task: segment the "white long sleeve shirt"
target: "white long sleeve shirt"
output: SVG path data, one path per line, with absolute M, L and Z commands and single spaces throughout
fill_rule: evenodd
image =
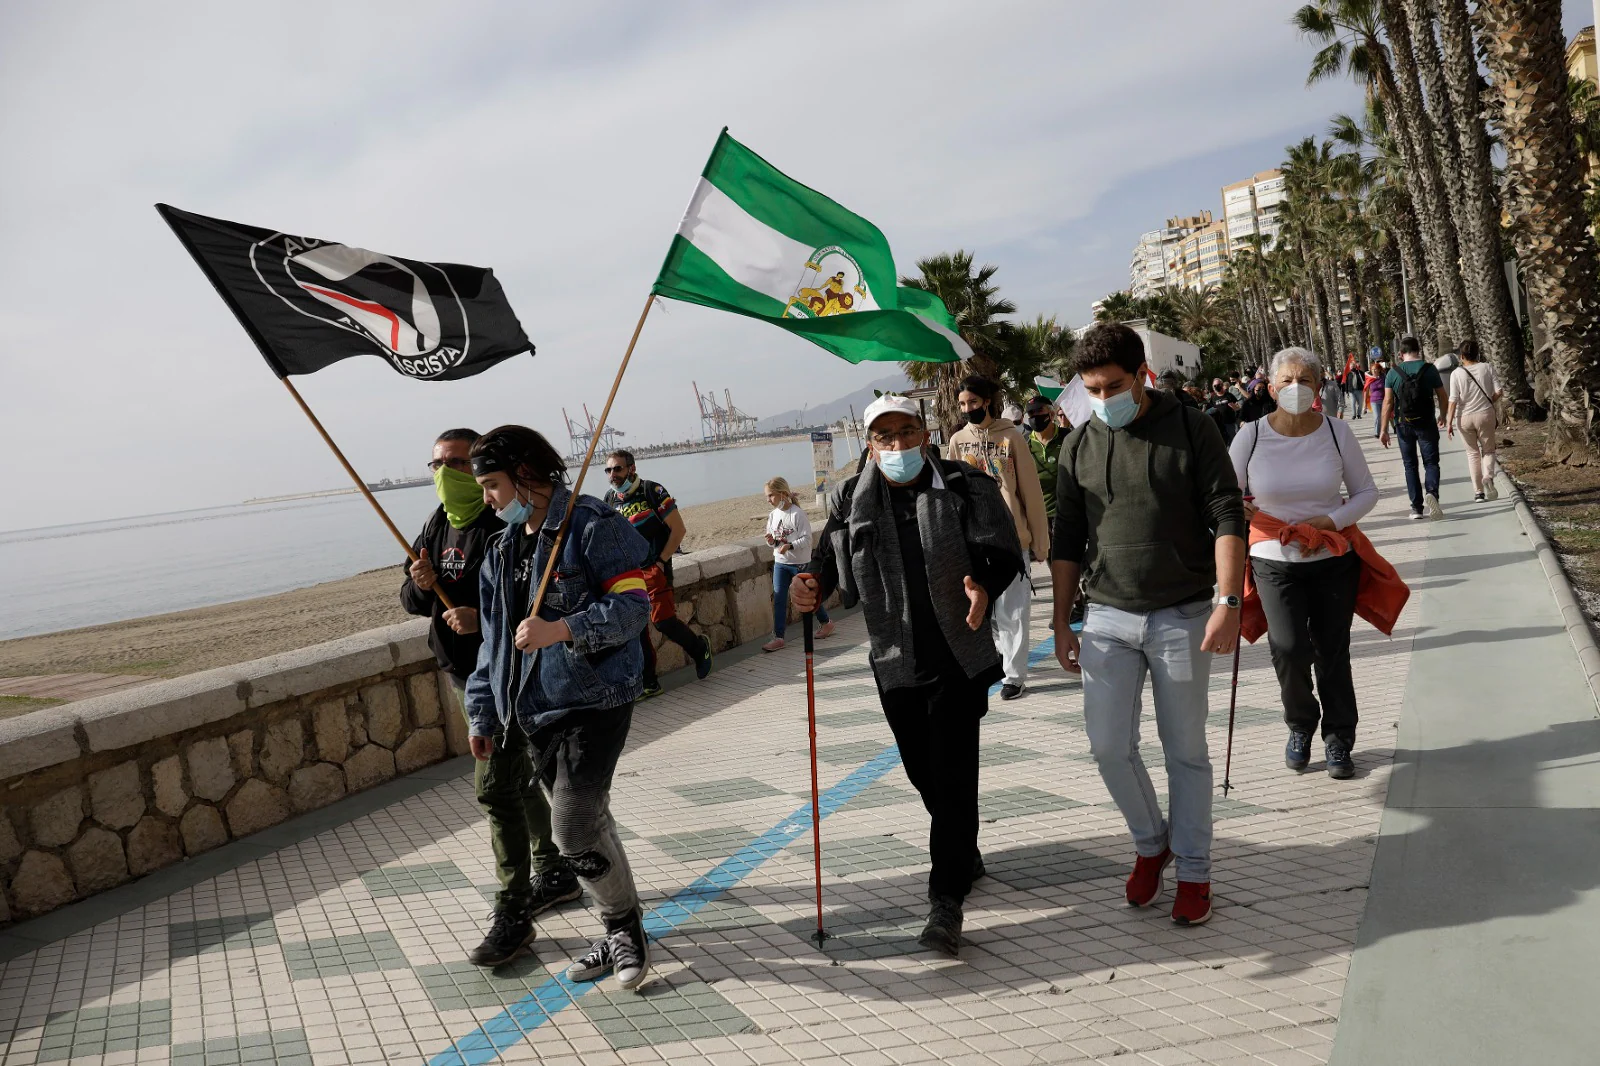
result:
M 1324 416 L 1324 425 L 1302 437 L 1286 437 L 1275 431 L 1265 417 L 1240 430 L 1229 451 L 1239 483 L 1258 509 L 1291 525 L 1325 515 L 1341 530 L 1360 522 L 1376 505 L 1379 494 L 1358 440 L 1346 420 Z M 1251 557 L 1286 562 L 1311 562 L 1331 557 L 1326 550 L 1305 554 L 1296 545 L 1283 545 L 1271 540 L 1251 545 Z
M 812 554 L 812 527 L 806 512 L 795 504 L 784 508 L 773 508 L 767 522 L 766 533 L 779 542 L 787 541 L 791 547 L 786 551 L 774 546 L 774 561 L 779 564 L 794 565 L 803 565 L 810 562 Z

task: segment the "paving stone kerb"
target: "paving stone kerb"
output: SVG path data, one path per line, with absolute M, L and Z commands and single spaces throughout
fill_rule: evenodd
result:
M 427 622 L 419 619 L 264 658 L 117 691 L 0 722 L 0 927 L 50 910 L 366 788 L 467 751 L 466 734 L 448 678 L 438 671 L 427 646 Z M 770 548 L 755 540 L 677 557 L 674 576 L 679 616 L 718 651 L 765 638 L 772 629 Z M 652 630 L 662 673 L 688 665 L 681 651 Z

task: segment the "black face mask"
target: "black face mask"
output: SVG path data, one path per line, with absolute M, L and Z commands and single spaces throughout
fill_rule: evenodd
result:
M 1031 416 L 1028 421 L 1034 430 L 1041 432 L 1051 424 L 1052 419 L 1048 414 Z
M 982 408 L 964 412 L 964 416 L 967 422 L 974 426 L 981 425 L 989 417 L 987 409 Z

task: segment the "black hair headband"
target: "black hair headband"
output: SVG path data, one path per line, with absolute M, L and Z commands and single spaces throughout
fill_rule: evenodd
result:
M 471 461 L 473 476 L 479 477 L 498 472 L 514 474 L 514 464 L 500 454 L 488 450 L 472 457 Z

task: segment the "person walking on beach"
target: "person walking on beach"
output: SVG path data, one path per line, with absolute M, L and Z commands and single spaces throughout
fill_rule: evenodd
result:
M 1177 925 L 1203 924 L 1211 915 L 1212 769 L 1205 732 L 1212 655 L 1233 652 L 1239 629 L 1246 528 L 1240 492 L 1226 447 L 1212 420 L 1143 385 L 1146 357 L 1140 336 L 1122 322 L 1091 327 L 1075 348 L 1075 360 L 1095 415 L 1070 435 L 1061 461 L 1052 561 L 1057 659 L 1065 671 L 1083 676 L 1085 730 L 1102 778 L 1128 825 L 1137 855 L 1125 892 L 1129 906 L 1148 907 L 1162 895 L 1164 869 L 1176 858 L 1178 889 L 1171 916 Z M 1170 809 L 1165 819 L 1139 750 L 1142 691 L 1148 674 L 1167 772 Z M 1084 570 L 1089 603 L 1080 639 L 1068 624 Z
M 1013 425 L 994 416 L 1000 386 L 976 374 L 962 380 L 957 402 L 967 424 L 951 436 L 945 459 L 964 462 L 995 479 L 1011 514 L 1024 555 L 1024 569 L 993 604 L 996 641 L 1005 664 L 1001 699 L 1014 700 L 1025 692 L 1029 650 L 1031 583 L 1025 566 L 1029 558 L 1045 559 L 1049 552 L 1049 526 L 1042 489 L 1027 441 Z
M 1467 456 L 1475 501 L 1495 500 L 1499 497 L 1495 481 L 1499 400 L 1502 393 L 1492 366 L 1482 361 L 1476 340 L 1468 339 L 1461 342 L 1458 352 L 1462 365 L 1451 377 L 1447 390 L 1449 397 L 1447 423 L 1452 433 L 1459 424 Z
M 799 611 L 812 611 L 837 588 L 846 607 L 861 603 L 869 638 L 869 657 L 882 706 L 908 775 L 930 816 L 929 917 L 919 943 L 953 957 L 960 949 L 964 901 L 984 869 L 978 849 L 979 720 L 987 713 L 989 688 L 1004 675 L 988 613 L 991 606 L 1023 571 L 1024 563 L 1012 513 L 996 482 L 969 464 L 941 460 L 932 448 L 916 402 L 888 393 L 870 403 L 864 415 L 873 459 L 861 472 L 832 489 L 826 524 L 813 561 L 813 577 L 794 580 L 790 600 Z
M 789 588 L 794 578 L 811 559 L 813 551 L 813 531 L 809 518 L 785 478 L 777 477 L 765 483 L 766 500 L 773 509 L 768 516 L 765 539 L 773 547 L 774 639 L 762 646 L 763 652 L 775 652 L 784 648 L 789 598 Z M 815 634 L 816 639 L 825 639 L 833 634 L 834 628 L 824 606 L 818 605 L 816 615 L 821 625 Z
M 682 649 L 695 668 L 697 677 L 703 681 L 712 670 L 713 652 L 709 638 L 697 635 L 677 616 L 672 584 L 672 559 L 688 530 L 673 498 L 662 485 L 639 477 L 632 452 L 620 449 L 608 455 L 604 469 L 611 486 L 603 501 L 623 515 L 650 545 L 651 553 L 642 567 L 651 605 L 651 623 L 659 633 Z M 663 691 L 658 678 L 656 650 L 647 626 L 639 638 L 644 652 L 644 699 L 659 696 Z
M 1040 485 L 1046 517 L 1051 520 L 1054 516 L 1054 492 L 1061 447 L 1066 435 L 1058 424 L 1053 403 L 1042 395 L 1034 395 L 1027 404 L 1027 439 Z
M 1406 480 L 1412 520 L 1424 519 L 1424 505 L 1430 518 L 1437 519 L 1444 515 L 1440 500 L 1439 434 L 1447 425 L 1448 398 L 1437 368 L 1423 358 L 1417 339 L 1408 335 L 1401 340 L 1401 362 L 1386 374 L 1382 424 L 1379 439 L 1385 448 L 1389 447 L 1391 419 L 1400 444 L 1400 453 Z M 1419 479 L 1417 467 L 1419 451 L 1424 475 Z
M 485 503 L 482 490 L 472 475 L 469 450 L 479 435 L 468 428 L 447 429 L 435 442 L 430 467 L 441 506 L 429 517 L 413 546 L 418 559 L 409 565 L 399 598 L 410 614 L 430 617 L 429 645 L 455 692 L 459 713 L 465 714 L 465 686 L 476 664 L 482 640 L 479 628 L 479 574 L 488 544 L 505 526 Z M 474 965 L 500 967 L 526 951 L 532 939 L 534 919 L 553 906 L 580 898 L 579 882 L 553 840 L 550 806 L 535 783 L 525 747 L 501 745 L 474 766 L 474 792 L 487 818 L 500 887 L 485 938 L 467 957 Z M 442 590 L 455 607 L 447 610 L 437 593 Z
M 486 551 L 480 579 L 480 619 L 484 643 L 466 690 L 471 752 L 480 762 L 492 758 L 497 748 L 527 749 L 532 770 L 551 803 L 553 835 L 561 853 L 592 896 L 604 922 L 605 935 L 565 971 L 571 981 L 592 981 L 613 970 L 620 988 L 637 988 L 648 971 L 648 952 L 638 894 L 609 806 L 611 780 L 629 732 L 634 703 L 641 695 L 643 661 L 638 636 L 648 623 L 650 604 L 641 567 L 653 550 L 620 514 L 592 496 L 579 496 L 559 545 L 559 560 L 541 604 L 534 602 L 571 499 L 564 459 L 542 435 L 523 426 L 508 425 L 492 430 L 471 446 L 472 471 L 486 502 L 507 525 Z
M 1230 453 L 1233 469 L 1247 496 L 1245 512 L 1252 520 L 1249 551 L 1252 580 L 1265 613 L 1270 648 L 1289 732 L 1285 757 L 1287 767 L 1298 772 L 1308 767 L 1312 740 L 1320 727 L 1328 776 L 1342 780 L 1355 774 L 1352 758 L 1358 715 L 1350 654 L 1350 637 L 1363 565 L 1359 553 L 1281 541 L 1275 532 L 1293 525 L 1349 537 L 1357 523 L 1376 506 L 1379 493 L 1350 423 L 1311 410 L 1311 398 L 1321 383 L 1322 369 L 1312 352 L 1292 346 L 1275 354 L 1269 374 L 1278 409 L 1236 437 Z

